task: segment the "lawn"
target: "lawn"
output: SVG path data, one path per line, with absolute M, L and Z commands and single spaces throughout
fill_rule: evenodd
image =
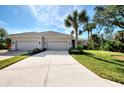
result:
M 28 55 L 19 55 L 17 56 L 3 60 L 0 61 L 0 69 L 2 69 L 10 65 L 15 63 L 28 57 L 30 56 Z
M 124 53 L 114 52 L 103 51 L 91 50 L 84 50 L 84 53 L 82 54 L 72 54 L 73 57 L 80 63 L 89 69 L 93 72 L 95 73 L 101 77 L 114 81 L 120 83 L 124 84 L 124 60 L 118 59 L 117 59 L 111 56 L 118 55 L 116 56 L 121 55 L 121 56 L 124 55 Z
M 27 52 L 24 52 L 23 54 L 15 56 L 15 57 L 10 58 L 3 60 L 0 61 L 0 69 L 2 69 L 17 62 L 26 58 L 28 58 L 28 57 L 41 52 L 43 52 L 47 49 L 40 49 L 36 48 Z

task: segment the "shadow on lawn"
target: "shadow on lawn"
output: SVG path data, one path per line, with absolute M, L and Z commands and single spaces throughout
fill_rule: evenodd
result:
M 112 59 L 115 61 L 122 63 L 123 62 L 124 64 L 124 61 L 122 60 L 116 59 Z
M 77 50 L 79 51 L 74 51 L 71 53 L 69 54 L 80 55 L 89 55 L 87 56 L 92 55 L 94 54 L 92 54 L 87 52 L 81 51 Z
M 101 58 L 97 57 L 94 55 L 90 53 L 85 52 L 82 54 L 92 58 L 102 61 L 106 62 L 107 63 L 116 64 L 114 65 L 124 66 L 124 64 L 121 62 L 124 62 L 124 61 L 118 60 L 111 61 Z

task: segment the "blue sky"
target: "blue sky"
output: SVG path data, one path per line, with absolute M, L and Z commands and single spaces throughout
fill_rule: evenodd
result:
M 49 6 L 51 5 L 31 6 L 15 6 L 9 5 L 11 6 L 5 6 L 1 5 L 0 8 L 0 27 L 5 27 L 7 30 L 9 34 L 25 32 L 33 32 L 50 31 L 56 31 L 64 33 L 70 34 L 70 33 L 72 29 L 70 28 L 66 28 L 64 25 L 64 20 L 67 15 L 71 13 L 72 13 L 72 11 L 76 10 L 76 9 L 80 11 L 81 10 L 86 9 L 88 14 L 90 17 L 91 19 L 94 14 L 94 7 L 96 6 L 89 6 L 83 5 L 77 6 L 79 5 L 70 5 L 66 6 L 58 5 L 57 6 L 53 5 Z M 81 38 L 85 38 L 87 37 L 87 33 L 85 31 L 81 37 Z
M 72 11 L 76 10 L 76 9 L 80 11 L 81 10 L 86 9 L 89 16 L 92 18 L 92 16 L 94 13 L 94 11 L 93 10 L 95 6 L 86 6 L 82 5 L 80 6 L 72 5 L 64 6 L 60 5 L 54 6 L 56 5 L 51 5 L 31 6 L 18 6 L 6 5 L 8 6 L 1 5 L 0 8 L 0 27 L 5 27 L 7 30 L 9 34 L 25 32 L 32 32 L 49 31 L 56 31 L 64 33 L 70 34 L 70 33 L 72 29 L 70 28 L 66 28 L 64 25 L 64 20 L 67 15 L 71 13 L 72 13 Z M 83 33 L 83 36 L 81 36 L 81 38 L 84 37 L 85 38 L 87 37 L 87 33 Z

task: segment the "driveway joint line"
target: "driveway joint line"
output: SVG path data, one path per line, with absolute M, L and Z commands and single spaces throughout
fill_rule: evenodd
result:
M 48 78 L 50 69 L 51 64 L 53 56 L 54 55 L 51 55 L 49 63 L 47 72 L 46 77 L 44 81 L 44 87 L 48 86 L 47 85 Z M 56 54 L 56 52 L 53 53 Z

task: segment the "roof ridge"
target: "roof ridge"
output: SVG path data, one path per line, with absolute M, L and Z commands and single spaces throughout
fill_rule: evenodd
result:
M 23 34 L 29 34 L 30 35 L 32 34 L 33 35 L 33 34 L 41 34 L 42 35 L 42 34 L 45 35 L 46 32 L 46 35 L 50 33 L 50 34 L 53 33 L 54 36 L 54 33 L 57 33 L 55 34 L 56 35 L 56 34 L 67 35 L 70 36 L 69 34 L 61 33 L 61 32 L 56 32 L 56 31 L 43 31 L 43 32 L 22 32 L 22 33 L 15 33 L 15 34 L 10 34 L 9 36 L 12 36 L 12 35 L 23 35 Z M 50 32 L 51 32 L 51 33 Z
M 52 32 L 61 34 L 68 35 L 70 34 L 67 34 L 55 31 L 44 31 L 44 33 L 47 32 Z M 41 33 L 42 33 L 42 32 L 41 31 Z

